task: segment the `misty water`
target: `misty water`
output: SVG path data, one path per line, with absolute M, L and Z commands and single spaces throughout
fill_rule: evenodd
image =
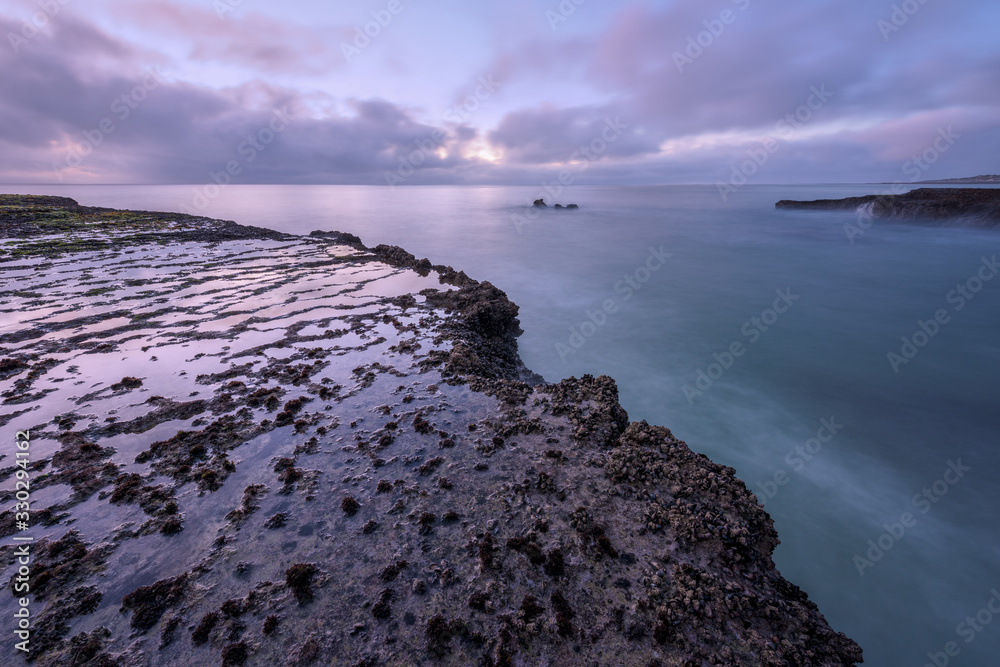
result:
M 537 187 L 230 186 L 205 192 L 205 186 L 2 186 L 0 192 L 67 195 L 86 205 L 192 212 L 295 233 L 334 229 L 355 233 L 367 244 L 390 243 L 498 285 L 520 306 L 522 359 L 549 381 L 587 373 L 613 375 L 630 418 L 666 425 L 697 451 L 734 468 L 770 511 L 782 540 L 774 558 L 784 576 L 805 590 L 835 628 L 860 642 L 868 665 L 993 665 L 1000 649 L 1000 586 L 1000 531 L 997 527 L 1000 413 L 1000 278 L 993 279 L 992 257 L 1000 253 L 1000 231 L 878 222 L 846 234 L 844 225 L 858 225 L 853 213 L 775 211 L 774 201 L 853 196 L 881 191 L 878 185 L 746 186 L 723 200 L 714 186 L 572 187 L 554 197 Z M 544 210 L 531 219 L 526 204 L 541 195 L 551 204 L 579 203 L 579 211 Z

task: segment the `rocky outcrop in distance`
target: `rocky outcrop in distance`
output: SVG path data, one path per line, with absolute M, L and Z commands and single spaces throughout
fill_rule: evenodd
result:
M 801 210 L 840 210 L 861 211 L 875 218 L 960 224 L 972 226 L 993 227 L 1000 225 L 1000 188 L 919 188 L 903 194 L 871 195 L 830 200 L 797 201 L 791 200 L 780 200 L 775 205 L 776 209 Z
M 1000 175 L 978 175 L 980 176 L 945 179 L 919 181 L 918 184 L 1000 184 Z
M 564 206 L 560 204 L 555 204 L 554 209 L 577 209 L 580 207 L 576 204 L 571 204 Z M 538 199 L 533 202 L 533 206 L 537 208 L 547 208 L 548 206 L 543 199 Z

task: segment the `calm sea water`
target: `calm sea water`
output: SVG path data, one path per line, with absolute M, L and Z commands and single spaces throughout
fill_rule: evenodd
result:
M 1000 652 L 1000 608 L 1000 531 L 998 525 L 1000 454 L 1000 280 L 990 262 L 1000 251 L 1000 232 L 876 222 L 851 241 L 843 226 L 857 222 L 850 213 L 775 211 L 775 200 L 853 196 L 879 191 L 877 186 L 746 186 L 723 203 L 714 186 L 570 188 L 548 203 L 580 203 L 580 211 L 542 211 L 537 218 L 513 222 L 539 194 L 539 187 L 233 186 L 201 201 L 194 186 L 3 186 L 0 191 L 71 196 L 83 204 L 137 209 L 180 210 L 203 204 L 206 215 L 297 233 L 335 229 L 357 233 L 366 244 L 391 243 L 497 284 L 521 307 L 521 355 L 529 367 L 551 380 L 587 373 L 613 375 L 630 418 L 662 424 L 717 462 L 733 466 L 766 505 L 782 539 L 774 557 L 783 574 L 808 592 L 834 628 L 859 641 L 869 665 L 995 665 Z

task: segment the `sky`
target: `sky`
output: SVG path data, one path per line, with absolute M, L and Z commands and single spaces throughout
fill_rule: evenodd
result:
M 492 3 L 449 0 L 280 0 L 0 0 L 0 183 L 202 183 L 209 182 L 402 185 L 441 184 L 536 184 L 561 178 L 579 184 L 613 184 L 901 182 L 1000 173 L 1000 4 L 993 0 L 750 0 L 611 2 L 592 0 L 512 0 Z

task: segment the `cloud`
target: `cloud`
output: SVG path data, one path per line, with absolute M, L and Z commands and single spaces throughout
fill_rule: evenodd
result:
M 136 62 L 136 52 L 81 21 L 65 20 L 55 25 L 52 34 L 39 34 L 32 45 L 17 55 L 0 51 L 0 80 L 11 83 L 9 93 L 0 99 L 0 150 L 4 157 L 0 173 L 6 180 L 52 181 L 59 177 L 74 181 L 201 183 L 232 160 L 241 161 L 241 182 L 336 182 L 385 183 L 384 171 L 397 169 L 401 160 L 426 145 L 444 152 L 426 151 L 414 182 L 441 177 L 437 171 L 474 163 L 461 157 L 459 148 L 476 135 L 469 127 L 454 132 L 417 122 L 406 108 L 384 100 L 347 100 L 348 113 L 314 116 L 301 92 L 257 80 L 222 90 L 170 80 L 169 71 Z M 241 150 L 253 137 L 267 136 L 275 110 L 288 115 L 288 125 L 250 159 Z M 88 68 L 98 54 L 115 61 L 112 67 Z M 14 25 L 0 20 L 0 32 Z
M 620 157 L 652 153 L 652 140 L 675 149 L 659 155 L 665 168 L 682 158 L 699 165 L 714 157 L 723 171 L 742 156 L 750 140 L 773 134 L 777 123 L 809 102 L 816 87 L 831 91 L 833 96 L 811 112 L 807 126 L 784 140 L 786 157 L 797 152 L 789 147 L 816 149 L 818 156 L 831 156 L 831 142 L 847 143 L 835 155 L 868 160 L 865 173 L 896 171 L 900 160 L 932 141 L 937 125 L 948 121 L 975 138 L 1000 127 L 1000 70 L 996 44 L 982 20 L 983 5 L 956 12 L 954 7 L 926 7 L 887 44 L 876 24 L 890 10 L 866 4 L 825 1 L 771 5 L 735 1 L 711 6 L 677 2 L 664 7 L 633 3 L 620 8 L 604 29 L 561 42 L 535 35 L 509 40 L 493 65 L 509 79 L 545 81 L 572 79 L 578 86 L 590 88 L 592 99 L 604 99 L 603 106 L 622 110 L 636 136 Z M 511 157 L 524 162 L 560 160 L 566 148 L 579 140 L 580 105 L 510 112 L 490 138 L 510 150 Z M 787 157 L 772 161 L 770 181 L 801 177 L 804 164 L 815 181 L 839 169 L 821 160 L 799 159 L 794 165 Z M 723 137 L 728 145 L 715 146 L 713 137 Z
M 117 15 L 138 27 L 189 45 L 189 58 L 193 61 L 213 61 L 246 67 L 260 72 L 281 73 L 321 72 L 331 67 L 342 65 L 345 61 L 336 45 L 353 34 L 348 28 L 341 26 L 327 27 L 321 31 L 253 13 L 238 15 L 158 0 L 140 1 L 130 0 L 116 4 Z
M 577 182 L 712 182 L 723 178 L 789 114 L 801 113 L 819 86 L 832 92 L 781 145 L 754 182 L 899 179 L 900 164 L 928 145 L 939 127 L 950 125 L 961 138 L 928 177 L 997 171 L 987 149 L 1000 133 L 1000 50 L 990 32 L 986 4 L 940 7 L 928 4 L 887 42 L 875 26 L 887 9 L 857 2 L 762 3 L 724 2 L 717 5 L 631 3 L 611 10 L 608 21 L 587 24 L 584 6 L 557 32 L 519 29 L 517 22 L 499 22 L 491 45 L 477 45 L 443 78 L 419 70 L 406 48 L 430 49 L 418 21 L 400 24 L 390 37 L 405 71 L 369 58 L 360 68 L 346 67 L 337 45 L 351 30 L 298 25 L 276 9 L 277 17 L 243 12 L 219 17 L 210 6 L 153 0 L 113 4 L 114 19 L 97 27 L 95 15 L 81 16 L 70 5 L 18 51 L 0 49 L 0 179 L 48 181 L 74 151 L 88 153 L 61 176 L 75 181 L 201 183 L 232 159 L 244 160 L 239 148 L 268 125 L 275 109 L 289 115 L 288 127 L 241 169 L 240 182 L 385 183 L 387 173 L 413 170 L 406 183 L 536 183 L 579 161 L 581 147 L 600 147 Z M 454 81 L 475 82 L 482 71 L 502 84 L 486 109 L 455 123 L 425 115 L 470 93 Z M 87 141 L 106 119 L 114 124 L 88 152 Z M 19 33 L 21 23 L 0 18 L 0 34 Z M 161 72 L 155 86 L 140 91 L 151 70 Z M 436 16 L 459 22 L 468 18 L 448 13 Z M 621 127 L 608 142 L 608 122 Z M 369 93 L 375 75 L 380 99 Z
M 639 155 L 658 151 L 657 142 L 641 136 L 625 117 L 611 109 L 542 107 L 509 113 L 502 120 L 496 130 L 488 134 L 491 144 L 503 150 L 507 161 L 517 163 L 542 163 L 565 162 L 580 158 L 581 148 L 604 147 L 593 151 L 598 159 Z

